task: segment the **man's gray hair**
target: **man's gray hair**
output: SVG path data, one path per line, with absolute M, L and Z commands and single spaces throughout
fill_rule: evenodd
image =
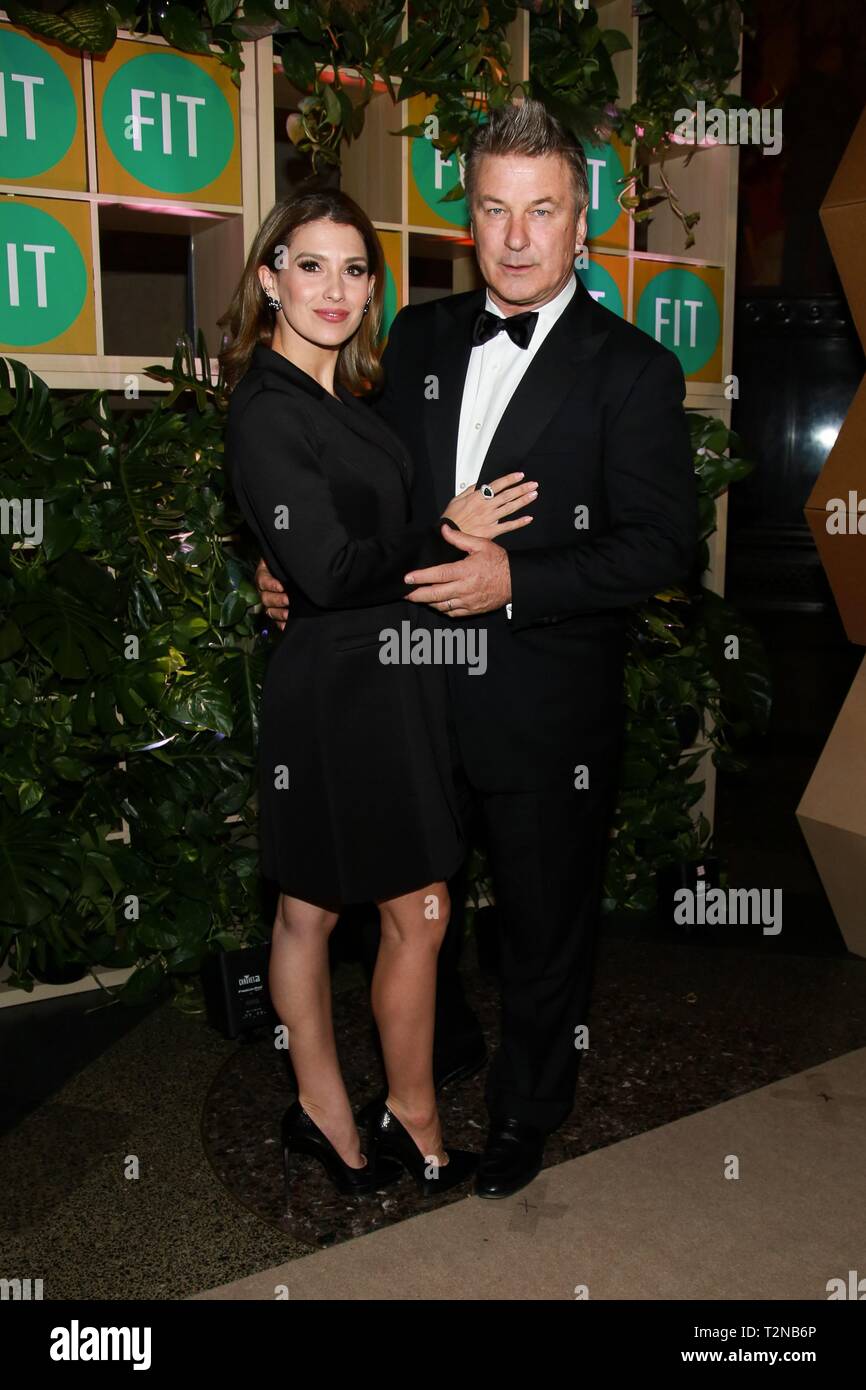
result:
M 557 153 L 566 160 L 572 176 L 577 212 L 581 212 L 589 202 L 589 189 L 586 160 L 581 144 L 538 100 L 527 99 L 521 102 L 493 109 L 471 137 L 464 163 L 463 183 L 468 207 L 472 212 L 478 164 L 482 155 L 522 154 L 536 157 Z

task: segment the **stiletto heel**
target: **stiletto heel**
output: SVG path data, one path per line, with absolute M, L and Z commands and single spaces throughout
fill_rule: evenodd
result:
M 366 1166 L 354 1169 L 342 1159 L 328 1139 L 296 1099 L 283 1116 L 282 1138 L 285 1186 L 287 1210 L 290 1202 L 291 1182 L 294 1167 L 293 1156 L 304 1155 L 315 1158 L 321 1163 L 335 1188 L 344 1195 L 362 1195 L 385 1187 L 402 1176 L 402 1165 L 392 1159 L 370 1153 Z
M 381 1163 L 387 1159 L 398 1162 L 410 1173 L 420 1194 L 426 1197 L 436 1196 L 468 1180 L 475 1173 L 479 1160 L 479 1154 L 459 1149 L 445 1148 L 450 1162 L 437 1168 L 435 1175 L 428 1175 L 429 1162 L 405 1127 L 384 1102 L 370 1122 L 368 1133 L 368 1147 L 371 1156 Z

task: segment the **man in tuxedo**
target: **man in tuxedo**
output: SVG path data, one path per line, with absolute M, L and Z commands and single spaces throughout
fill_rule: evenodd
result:
M 448 668 L 458 774 L 470 825 L 477 826 L 489 858 L 501 945 L 502 1034 L 485 1083 L 491 1126 L 475 1184 L 478 1196 L 506 1197 L 530 1182 L 541 1168 L 545 1138 L 571 1113 L 590 997 L 602 880 L 621 752 L 624 637 L 629 607 L 690 574 L 697 540 L 697 496 L 686 420 L 683 373 L 674 354 L 594 301 L 575 274 L 574 261 L 586 238 L 587 172 L 582 149 L 537 101 L 495 109 L 473 138 L 465 163 L 464 182 L 479 267 L 487 288 L 401 309 L 392 325 L 383 360 L 387 384 L 375 407 L 408 445 L 414 460 L 413 519 L 438 518 L 453 495 L 519 469 L 540 485 L 531 523 L 493 543 L 442 527 L 455 549 L 455 563 L 406 575 L 410 601 L 431 606 L 442 624 L 466 623 L 486 634 L 487 669 L 483 677 L 458 664 Z M 480 1031 L 462 995 L 457 970 L 465 893 L 451 884 L 453 914 L 440 959 L 437 1007 L 437 1081 L 477 1066 Z M 259 566 L 262 600 L 272 617 L 286 617 L 277 582 Z

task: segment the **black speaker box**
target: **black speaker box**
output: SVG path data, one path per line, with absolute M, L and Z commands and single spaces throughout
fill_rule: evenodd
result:
M 202 972 L 207 1017 L 210 1024 L 231 1040 L 244 1032 L 264 1024 L 273 1025 L 279 1021 L 271 1003 L 268 987 L 268 973 L 270 945 L 262 945 L 234 951 L 221 951 L 211 956 L 202 967 Z

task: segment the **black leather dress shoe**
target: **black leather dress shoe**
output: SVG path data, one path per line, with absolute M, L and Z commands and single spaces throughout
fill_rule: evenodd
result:
M 502 1198 L 510 1196 L 531 1182 L 541 1170 L 547 1133 L 512 1117 L 491 1124 L 486 1147 L 481 1158 L 476 1176 L 475 1191 L 478 1196 L 488 1198 Z
M 487 1062 L 487 1051 L 483 1036 L 479 1035 L 471 1041 L 449 1049 L 447 1054 L 434 1051 L 433 1067 L 435 1089 L 437 1093 L 447 1086 L 455 1084 L 476 1074 Z M 369 1121 L 382 1111 L 388 1092 L 385 1087 L 354 1115 L 359 1128 L 365 1128 Z

